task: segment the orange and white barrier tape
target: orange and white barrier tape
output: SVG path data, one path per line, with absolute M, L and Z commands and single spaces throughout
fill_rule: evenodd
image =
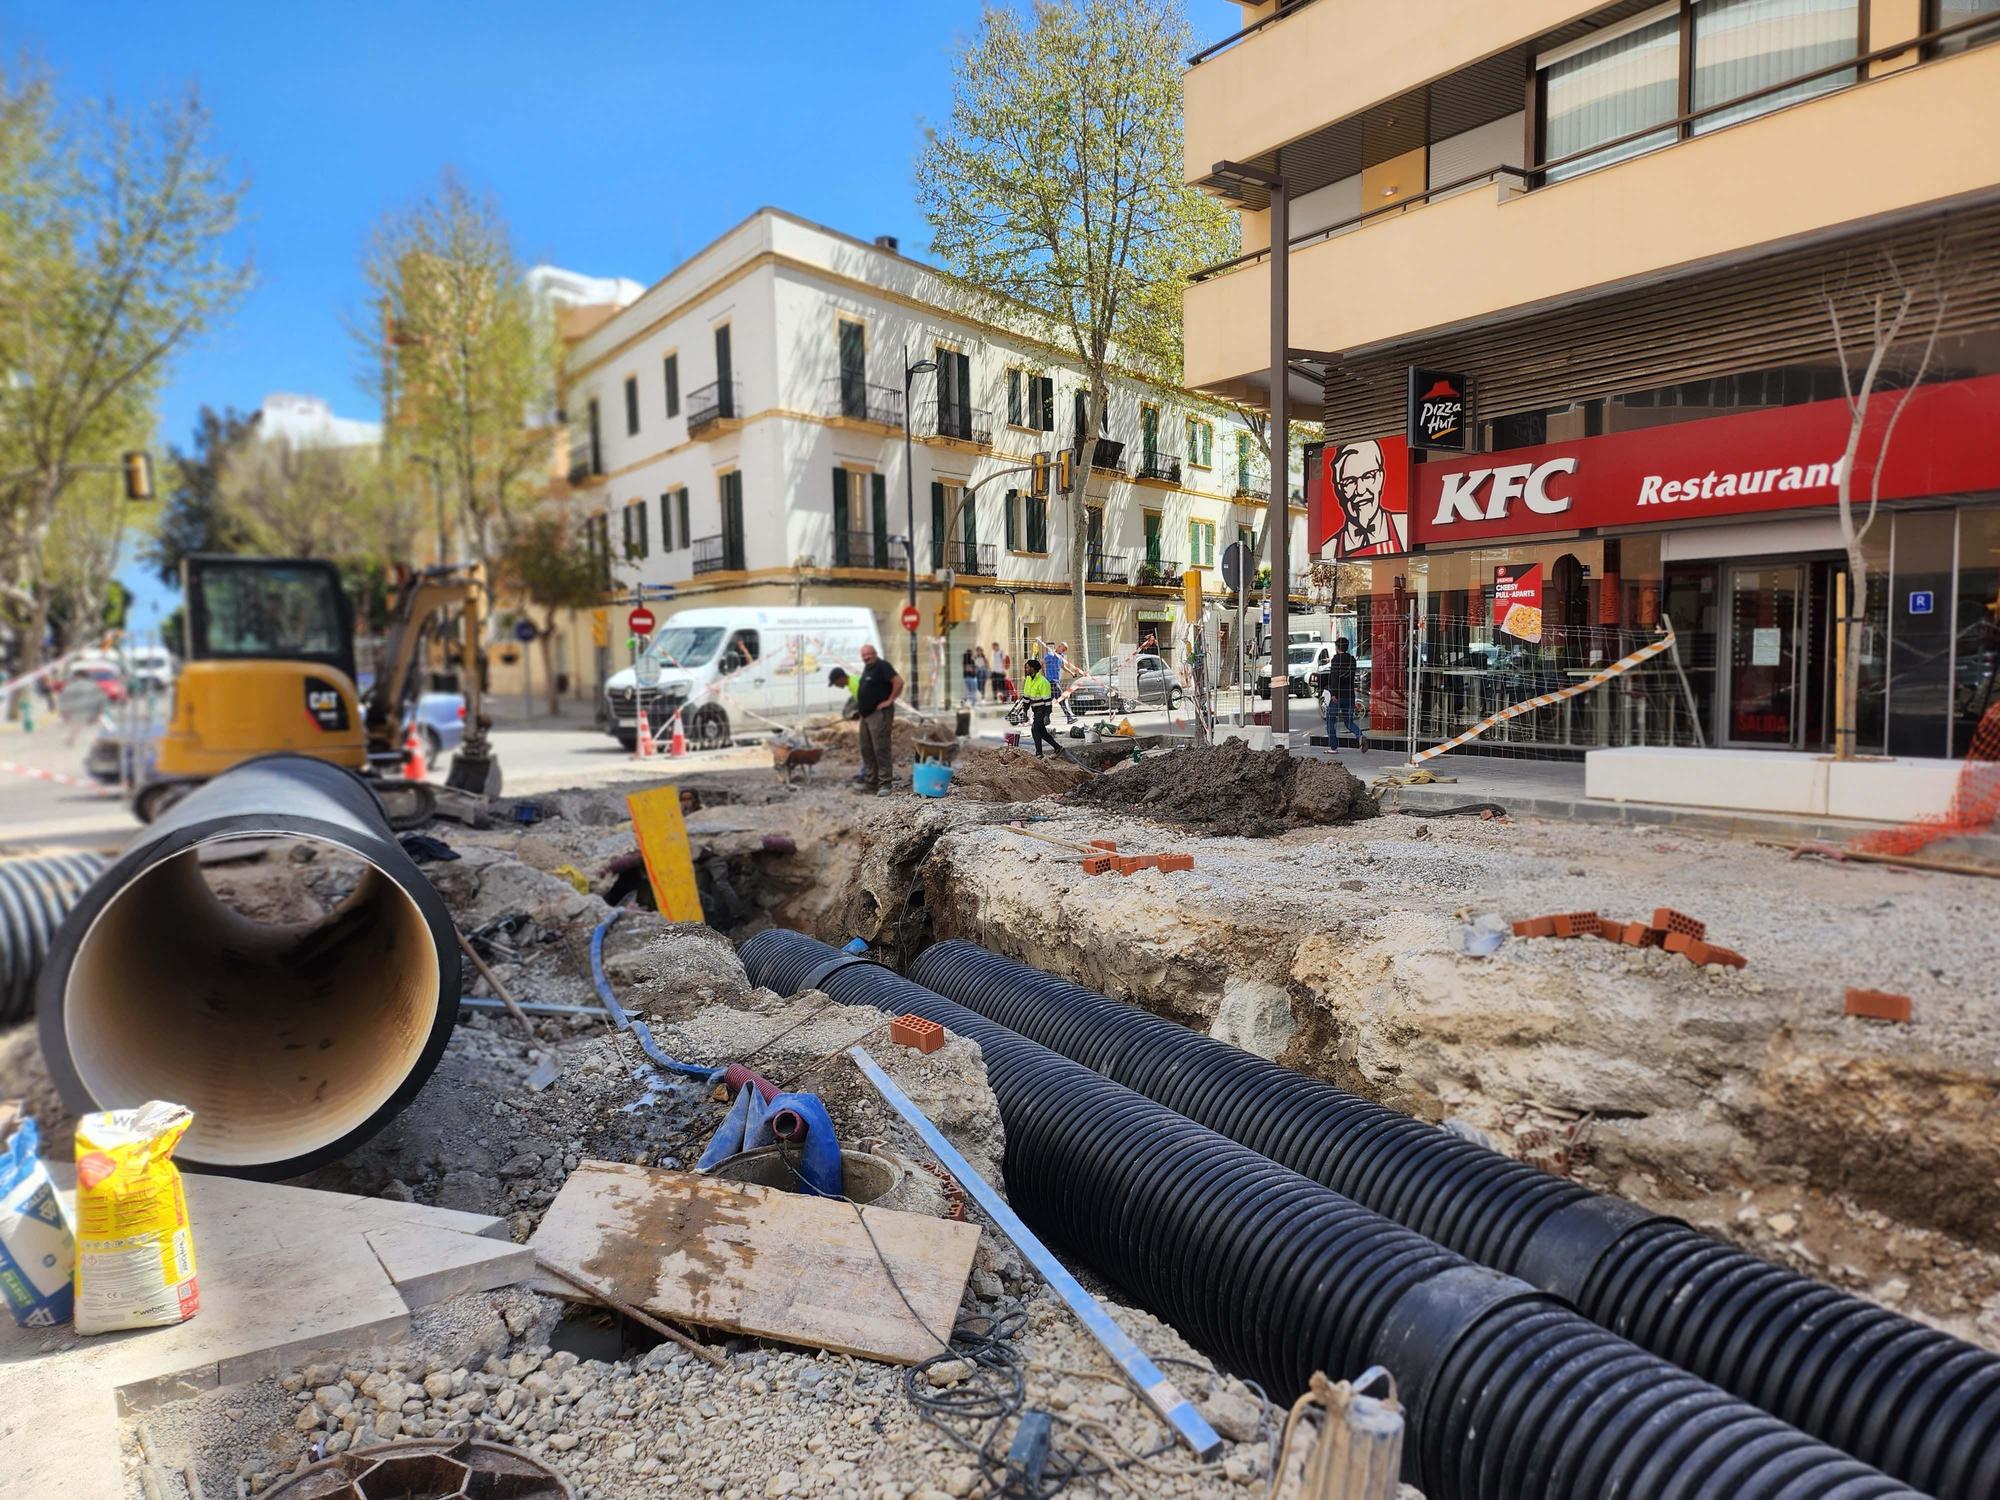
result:
M 18 775 L 54 784 L 89 791 L 99 795 L 114 797 L 120 795 L 119 790 L 91 780 L 21 764 L 10 760 L 0 760 L 0 772 Z
M 1490 728 L 1540 708 L 1547 707 L 1598 688 L 1647 661 L 1673 648 L 1677 638 L 1669 627 L 1660 638 L 1619 659 L 1581 681 L 1550 693 L 1537 695 L 1509 706 L 1479 721 L 1454 737 L 1411 757 L 1408 764 L 1414 766 L 1454 749 L 1482 735 Z

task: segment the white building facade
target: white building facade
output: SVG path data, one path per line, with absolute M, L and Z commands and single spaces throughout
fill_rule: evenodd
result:
M 951 633 L 951 680 L 962 649 L 1072 638 L 1071 524 L 1065 499 L 1035 500 L 1024 468 L 1035 454 L 1075 447 L 1084 382 L 1074 359 L 1016 327 L 997 326 L 969 309 L 948 278 L 895 252 L 764 208 L 566 346 L 564 387 L 571 496 L 603 554 L 613 599 L 637 584 L 673 586 L 674 599 L 654 611 L 732 603 L 866 604 L 901 663 L 909 539 L 914 536 L 922 636 L 934 640 L 947 572 L 970 613 Z M 1089 479 L 1088 606 L 1090 660 L 1180 621 L 1183 570 L 1201 568 L 1206 591 L 1221 598 L 1220 553 L 1232 540 L 1260 541 L 1269 501 L 1262 442 L 1237 414 L 1170 387 L 1119 377 Z M 1295 447 L 1291 491 L 1292 557 L 1304 558 L 1304 510 Z M 572 659 L 571 678 L 583 691 L 594 664 Z M 906 363 L 935 365 L 906 379 Z

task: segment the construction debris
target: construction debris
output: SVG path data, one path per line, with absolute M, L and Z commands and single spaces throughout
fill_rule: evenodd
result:
M 1845 991 L 1845 1015 L 1908 1025 L 1912 1017 L 1912 1003 L 1909 996 L 1874 989 L 1850 987 Z
M 1595 911 L 1565 912 L 1517 920 L 1511 925 L 1514 936 L 1521 938 L 1553 937 L 1564 938 L 1594 937 L 1635 948 L 1658 947 L 1681 955 L 1697 966 L 1724 966 L 1741 970 L 1748 961 L 1737 951 L 1705 941 L 1706 925 L 1699 920 L 1669 908 L 1656 908 L 1650 923 L 1619 921 L 1602 917 Z
M 1338 761 L 1297 758 L 1284 749 L 1252 750 L 1244 740 L 1227 740 L 1216 744 L 1190 747 L 1118 765 L 1108 773 L 1075 787 L 1067 796 L 1071 801 L 1127 810 L 1143 817 L 1229 835 L 1269 837 L 1294 828 L 1350 822 L 1378 816 L 1377 803 L 1364 784 Z

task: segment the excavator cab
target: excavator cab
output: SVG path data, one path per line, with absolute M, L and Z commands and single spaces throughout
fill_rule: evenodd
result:
M 147 822 L 189 789 L 251 758 L 281 752 L 321 759 L 375 777 L 399 777 L 406 758 L 401 739 L 404 712 L 414 697 L 423 644 L 436 620 L 455 612 L 464 617 L 468 735 L 453 764 L 448 787 L 477 796 L 497 794 L 497 779 L 479 703 L 479 649 L 485 606 L 483 574 L 477 566 L 434 568 L 405 577 L 398 588 L 380 670 L 364 693 L 356 670 L 354 612 L 334 564 L 317 559 L 195 555 L 182 563 L 185 621 L 184 664 L 175 686 L 172 715 L 158 745 L 152 772 L 134 794 L 135 813 Z M 377 787 L 401 822 L 429 815 L 436 798 L 424 783 L 384 780 Z

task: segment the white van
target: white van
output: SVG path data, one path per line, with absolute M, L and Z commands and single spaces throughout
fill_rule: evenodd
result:
M 645 655 L 659 666 L 658 683 L 642 689 L 632 666 L 614 673 L 606 683 L 607 719 L 613 734 L 628 750 L 637 744 L 637 713 L 643 700 L 652 734 L 666 736 L 672 715 L 679 709 L 685 736 L 695 748 L 726 747 L 734 734 L 791 727 L 804 715 L 836 713 L 846 704 L 847 689 L 830 686 L 827 676 L 836 665 L 858 675 L 863 644 L 882 649 L 874 613 L 860 607 L 719 607 L 678 611 L 664 619 L 651 638 Z

